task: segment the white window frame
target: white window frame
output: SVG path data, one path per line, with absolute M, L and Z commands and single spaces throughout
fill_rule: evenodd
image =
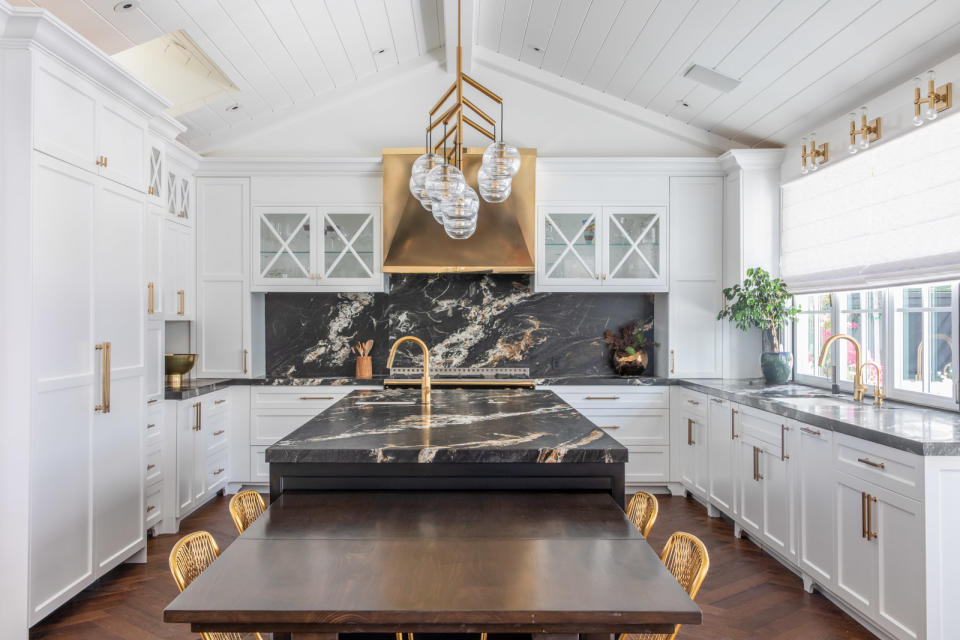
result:
M 897 388 L 895 368 L 896 362 L 896 341 L 897 311 L 895 290 L 901 287 L 879 288 L 883 293 L 882 332 L 883 338 L 881 363 L 883 370 L 883 386 L 886 397 L 890 399 L 933 408 L 960 411 L 960 376 L 955 372 L 960 372 L 960 348 L 952 349 L 953 367 L 955 374 L 952 398 Z M 796 320 L 793 326 L 794 381 L 799 384 L 828 389 L 833 385 L 833 376 L 831 371 L 825 378 L 797 373 Z M 960 299 L 960 283 L 951 281 L 951 319 L 954 344 L 960 346 L 960 309 L 957 304 Z M 830 295 L 831 301 L 831 325 L 835 333 L 840 331 L 841 310 L 839 293 L 833 291 Z M 852 381 L 837 380 L 841 392 L 853 393 Z M 833 363 L 838 361 L 838 342 L 831 345 Z M 873 399 L 873 385 L 869 385 L 864 399 Z M 931 311 L 930 307 L 917 307 L 915 311 Z M 924 331 L 928 330 L 925 322 Z

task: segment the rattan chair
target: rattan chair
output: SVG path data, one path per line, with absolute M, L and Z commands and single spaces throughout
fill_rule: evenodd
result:
M 652 494 L 640 491 L 634 494 L 631 499 L 627 507 L 626 514 L 644 537 L 648 537 L 650 531 L 658 515 L 658 501 Z
M 219 555 L 219 548 L 211 534 L 205 531 L 199 531 L 187 535 L 182 538 L 174 545 L 169 558 L 170 569 L 178 588 L 181 592 L 197 578 Z M 219 633 L 201 633 L 201 639 L 206 640 L 242 640 L 246 638 L 254 638 L 258 640 L 262 640 L 261 634 Z
M 260 493 L 254 490 L 248 490 L 237 493 L 230 501 L 229 508 L 233 520 L 240 534 L 244 532 L 265 510 L 265 504 L 263 498 Z
M 697 537 L 685 532 L 675 532 L 669 538 L 660 556 L 662 561 L 686 591 L 691 599 L 695 598 L 705 578 L 709 568 L 709 557 L 706 547 Z M 672 640 L 676 637 L 681 625 L 677 624 L 671 634 L 621 634 L 618 640 Z

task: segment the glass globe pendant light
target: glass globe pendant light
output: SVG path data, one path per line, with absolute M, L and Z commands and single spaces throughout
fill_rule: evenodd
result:
M 452 198 L 445 201 L 441 204 L 442 223 L 447 234 L 457 239 L 471 236 L 476 229 L 478 219 L 479 199 L 475 191 L 468 186 L 463 195 L 458 198 Z M 468 231 L 469 235 L 465 235 Z
M 425 184 L 427 174 L 434 168 L 442 163 L 442 158 L 437 154 L 428 152 L 418 157 L 413 164 L 409 183 L 411 194 L 419 200 L 423 201 L 426 196 L 426 189 Z
M 477 179 L 480 196 L 487 202 L 492 203 L 499 203 L 504 201 L 509 197 L 512 186 L 512 177 L 494 176 L 489 174 L 486 168 L 481 165 Z
M 505 177 L 513 177 L 519 170 L 521 163 L 521 157 L 519 151 L 514 147 L 506 143 L 502 141 L 491 143 L 484 152 L 482 160 L 482 165 L 488 174 L 492 176 Z

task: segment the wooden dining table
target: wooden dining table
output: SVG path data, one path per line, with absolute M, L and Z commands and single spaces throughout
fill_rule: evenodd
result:
M 702 614 L 608 493 L 582 492 L 286 492 L 211 565 L 163 611 L 166 623 L 189 623 L 193 632 L 274 632 L 274 639 L 335 639 L 338 633 L 410 632 L 417 633 L 529 633 L 536 636 L 608 638 L 613 633 L 671 633 L 675 624 L 700 624 Z

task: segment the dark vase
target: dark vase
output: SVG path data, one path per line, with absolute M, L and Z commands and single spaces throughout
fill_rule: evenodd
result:
M 790 380 L 793 367 L 793 354 L 790 352 L 763 352 L 761 355 L 761 367 L 765 380 L 769 384 L 785 384 Z

